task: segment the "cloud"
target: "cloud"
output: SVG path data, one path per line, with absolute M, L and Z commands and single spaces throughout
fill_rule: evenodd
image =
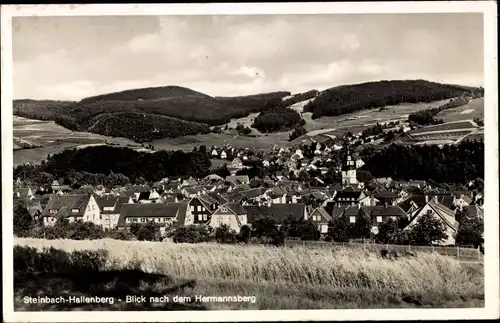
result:
M 483 81 L 483 54 L 482 19 L 480 14 L 412 14 L 372 15 L 314 15 L 190 16 L 92 17 L 31 17 L 17 18 L 13 21 L 14 93 L 15 98 L 74 98 L 143 86 L 182 85 L 213 95 L 237 95 L 284 90 L 295 92 L 305 91 L 315 88 L 319 90 L 338 85 L 384 79 L 427 78 L 455 83 Z

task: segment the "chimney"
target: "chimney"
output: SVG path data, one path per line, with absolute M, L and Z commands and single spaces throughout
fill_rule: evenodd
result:
M 374 197 L 375 196 L 371 195 L 370 200 L 370 206 L 374 206 L 375 204 Z
M 425 197 L 425 202 L 428 203 L 429 201 L 429 197 L 427 194 Z
M 438 203 L 438 197 L 436 196 L 434 196 L 434 202 L 437 203 Z
M 384 202 L 384 206 L 386 210 L 388 207 L 388 202 Z

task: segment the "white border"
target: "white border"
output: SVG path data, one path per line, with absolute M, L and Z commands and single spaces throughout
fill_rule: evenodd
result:
M 99 322 L 110 321 L 114 322 L 175 321 L 206 322 L 212 321 L 321 320 L 374 320 L 414 319 L 423 320 L 446 319 L 479 319 L 496 318 L 500 317 L 499 302 L 499 264 L 498 167 L 498 108 L 496 3 L 492 1 L 470 1 L 436 2 L 425 2 L 293 3 L 223 4 L 134 4 L 44 5 L 1 5 L 1 34 L 2 120 L 2 217 L 4 232 L 3 239 L 3 308 L 4 320 L 8 322 Z M 486 216 L 485 235 L 485 309 L 394 309 L 372 310 L 293 310 L 271 311 L 203 311 L 161 312 L 84 312 L 75 316 L 75 312 L 13 312 L 12 238 L 12 218 L 7 215 L 12 213 L 12 191 L 13 187 L 12 172 L 13 159 L 12 148 L 12 100 L 13 86 L 11 17 L 16 16 L 86 16 L 114 15 L 182 15 L 243 14 L 323 14 L 372 13 L 459 13 L 462 12 L 480 12 L 484 14 L 485 78 L 485 149 L 485 211 Z

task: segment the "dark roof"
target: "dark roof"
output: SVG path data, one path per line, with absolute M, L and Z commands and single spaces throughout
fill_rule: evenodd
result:
M 219 204 L 219 201 L 215 199 L 209 195 L 205 194 L 195 197 L 196 198 L 208 209 L 210 209 L 210 206 L 214 204 Z
M 226 182 L 230 182 L 235 184 L 237 185 L 243 183 L 247 183 L 250 181 L 248 175 L 235 175 L 233 176 L 227 176 L 225 179 Z
M 229 208 L 228 209 L 236 215 L 240 215 L 247 214 L 247 211 L 241 204 L 237 203 L 227 203 L 222 206 Z
M 83 216 L 86 207 L 90 199 L 91 194 L 71 195 L 58 195 L 54 194 L 51 195 L 47 204 L 43 212 L 42 211 L 42 216 L 54 216 L 54 214 L 49 212 L 51 210 L 57 210 L 56 216 Z M 79 210 L 76 213 L 71 211 L 75 209 Z
M 324 220 L 328 222 L 332 220 L 332 218 L 328 213 L 324 207 L 319 207 L 312 211 L 315 212 L 316 212 L 320 214 Z
M 468 218 L 472 218 L 483 217 L 484 215 L 484 210 L 479 206 L 475 204 L 474 205 L 470 205 L 466 206 L 463 207 L 463 210 L 467 212 L 468 216 Z
M 247 211 L 247 222 L 252 223 L 259 219 L 264 218 L 272 218 L 278 224 L 283 223 L 289 215 L 291 215 L 298 219 L 303 219 L 306 207 L 306 204 L 292 203 L 286 204 L 271 204 L 271 206 L 244 206 Z
M 145 192 L 140 192 L 139 197 L 138 195 L 137 200 L 147 200 L 149 199 L 150 193 L 149 191 Z
M 240 194 L 244 197 L 249 198 L 255 198 L 261 195 L 265 192 L 265 189 L 261 188 L 255 188 L 248 190 L 244 191 L 240 191 L 239 194 Z
M 344 191 L 339 191 L 341 192 L 337 192 L 337 195 L 336 193 L 335 198 L 336 200 L 340 198 L 354 198 L 358 199 L 360 197 L 361 193 L 361 191 L 357 191 L 353 192 L 349 191 L 348 192 Z
M 405 211 L 400 207 L 398 206 L 388 205 L 387 207 L 385 206 L 373 206 L 369 207 L 371 212 L 367 213 L 373 216 L 397 216 L 401 217 L 402 216 L 406 217 L 407 215 Z
M 398 195 L 392 192 L 385 190 L 384 190 L 374 194 L 374 196 L 375 198 L 380 200 L 385 199 L 393 199 L 397 197 Z
M 185 217 L 185 210 L 186 203 L 171 203 L 167 204 L 157 203 L 152 203 L 150 204 L 123 204 L 120 211 L 120 216 L 118 222 L 118 226 L 122 226 L 120 227 L 131 225 L 126 222 L 125 218 L 157 218 L 164 217 L 173 218 L 181 214 L 183 209 Z M 164 226 L 164 223 L 156 223 L 160 226 Z
M 105 195 L 103 196 L 99 196 L 95 197 L 97 203 L 100 209 L 102 210 L 102 208 L 107 207 L 114 207 L 118 199 L 118 197 L 109 195 Z

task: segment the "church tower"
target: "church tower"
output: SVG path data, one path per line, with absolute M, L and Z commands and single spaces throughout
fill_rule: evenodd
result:
M 358 184 L 356 173 L 357 173 L 356 169 L 356 165 L 350 153 L 349 147 L 350 146 L 346 145 L 346 155 L 342 169 L 342 184 L 345 185 Z

